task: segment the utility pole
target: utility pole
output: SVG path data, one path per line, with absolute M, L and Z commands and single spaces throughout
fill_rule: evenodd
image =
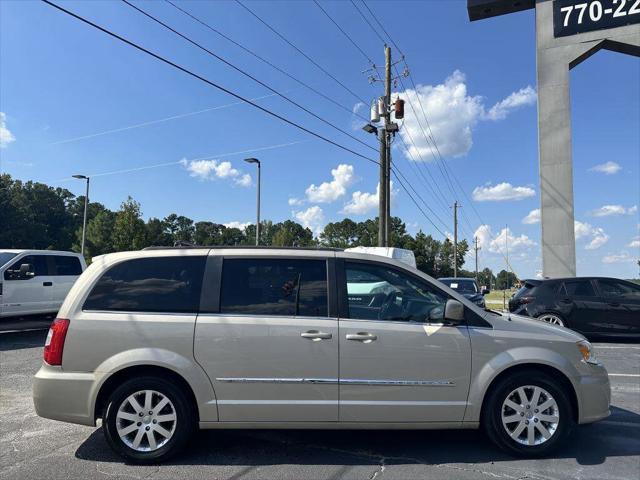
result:
M 391 190 L 390 181 L 391 174 L 390 170 L 391 162 L 391 86 L 392 79 L 391 74 L 392 65 L 391 60 L 391 48 L 385 45 L 385 101 L 384 99 L 386 113 L 385 116 L 385 130 L 386 139 L 385 146 L 386 150 L 385 155 L 385 178 L 386 182 L 385 189 L 385 203 L 386 207 L 385 214 L 385 246 L 388 247 L 390 243 L 391 220 L 390 209 Z
M 456 200 L 453 207 L 454 213 L 454 253 L 453 257 L 454 277 L 455 279 L 457 276 L 457 257 L 458 229 L 457 210 L 460 206 Z
M 478 238 L 477 235 L 474 239 L 475 247 L 474 246 L 475 254 L 475 277 L 477 283 L 478 281 L 478 252 L 481 248 L 482 247 L 478 247 Z
M 388 247 L 391 241 L 391 213 L 390 209 L 391 191 L 390 183 L 391 173 L 391 148 L 392 138 L 399 130 L 398 124 L 392 121 L 391 112 L 394 111 L 396 120 L 404 118 L 404 103 L 403 99 L 397 99 L 393 107 L 391 103 L 391 93 L 392 83 L 398 79 L 391 76 L 391 70 L 394 65 L 391 61 L 391 48 L 385 44 L 385 73 L 383 81 L 378 72 L 378 68 L 373 64 L 368 71 L 373 73 L 369 78 L 370 83 L 384 81 L 384 96 L 376 99 L 371 107 L 371 123 L 366 124 L 362 129 L 369 134 L 376 134 L 379 142 L 380 152 L 378 215 L 378 247 Z M 405 69 L 401 76 L 408 76 L 408 70 Z M 381 127 L 376 126 L 382 119 Z

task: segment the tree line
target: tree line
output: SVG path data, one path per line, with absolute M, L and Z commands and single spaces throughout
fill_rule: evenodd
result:
M 142 219 L 141 204 L 129 196 L 115 212 L 98 202 L 90 202 L 88 206 L 85 254 L 88 258 L 117 251 L 136 250 L 151 246 L 172 246 L 178 243 L 227 246 L 238 245 L 251 245 L 255 243 L 255 223 L 242 229 L 210 221 L 195 221 L 185 216 L 172 213 L 163 218 Z M 0 248 L 56 249 L 80 251 L 85 196 L 76 196 L 66 189 L 37 182 L 16 180 L 3 173 L 0 177 Z M 320 246 L 341 248 L 377 245 L 378 223 L 376 218 L 358 222 L 345 217 L 342 221 L 328 223 L 318 235 L 295 221 L 274 222 L 267 220 L 260 222 L 260 244 L 268 246 L 290 246 L 295 247 Z M 399 217 L 393 217 L 391 223 L 391 246 L 409 249 L 414 252 L 418 268 L 431 276 L 442 277 L 453 275 L 454 250 L 452 242 L 447 239 L 440 241 L 421 230 L 413 236 L 407 232 L 406 225 Z M 479 284 L 488 286 L 506 284 L 508 275 L 505 270 L 496 277 L 490 269 L 486 268 L 479 273 Z M 463 269 L 469 246 L 465 239 L 458 243 L 456 260 L 459 276 L 474 276 L 474 273 Z M 508 279 L 513 286 L 514 276 Z

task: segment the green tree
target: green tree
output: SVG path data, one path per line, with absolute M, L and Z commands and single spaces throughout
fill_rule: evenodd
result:
M 309 228 L 305 228 L 298 223 L 287 219 L 285 222 L 275 224 L 273 227 L 274 231 L 272 238 L 272 245 L 277 246 L 286 246 L 299 247 L 310 246 L 314 244 L 313 233 Z
M 114 232 L 114 228 L 116 219 L 116 213 L 106 209 L 97 214 L 92 220 L 88 222 L 87 227 L 85 254 L 86 258 L 101 255 L 115 251 L 112 236 Z
M 516 275 L 512 272 L 508 272 L 503 269 L 498 274 L 496 278 L 496 289 L 502 290 L 508 288 L 510 288 L 514 286 L 517 279 Z
M 195 228 L 193 225 L 193 221 L 187 217 L 173 213 L 166 217 L 163 221 L 165 225 L 165 232 L 171 240 L 172 244 L 179 242 L 183 242 L 194 243 L 194 238 Z
M 328 223 L 320 234 L 320 241 L 324 246 L 338 248 L 345 248 L 353 246 L 356 246 L 360 236 L 358 225 L 352 219 L 346 218 L 339 222 Z
M 478 283 L 480 286 L 484 286 L 490 289 L 496 282 L 496 278 L 491 269 L 486 266 L 483 270 L 478 272 Z
M 129 196 L 121 205 L 120 209 L 116 214 L 113 230 L 112 240 L 115 251 L 137 250 L 146 246 L 145 226 L 144 222 L 141 218 L 140 204 L 134 200 Z
M 145 226 L 146 234 L 146 243 L 151 246 L 172 246 L 174 243 L 172 236 L 167 232 L 166 225 L 164 221 L 157 218 L 150 218 Z

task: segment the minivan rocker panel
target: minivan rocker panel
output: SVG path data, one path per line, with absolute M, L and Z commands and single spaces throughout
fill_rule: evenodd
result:
M 59 365 L 44 364 L 34 378 L 33 397 L 36 410 L 41 417 L 93 426 L 100 417 L 109 444 L 127 460 L 144 463 L 163 461 L 183 446 L 192 428 L 483 428 L 500 447 L 517 455 L 541 455 L 567 435 L 572 424 L 593 422 L 609 415 L 610 388 L 606 369 L 598 363 L 583 336 L 569 330 L 519 316 L 486 311 L 420 271 L 393 259 L 327 249 L 181 248 L 111 254 L 95 258 L 70 291 L 57 316 L 68 320 L 62 341 L 51 331 L 44 350 L 64 347 Z M 155 302 L 141 310 L 128 308 L 143 297 Z M 447 319 L 445 314 L 463 317 L 463 322 Z

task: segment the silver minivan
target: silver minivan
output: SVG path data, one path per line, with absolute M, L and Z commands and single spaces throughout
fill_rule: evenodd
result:
M 610 388 L 606 370 L 595 358 L 592 346 L 576 332 L 521 317 L 484 310 L 439 282 L 407 264 L 389 258 L 331 249 L 241 248 L 160 248 L 97 256 L 71 290 L 49 332 L 44 351 L 44 363 L 34 379 L 33 394 L 37 414 L 47 418 L 93 426 L 100 418 L 106 439 L 114 450 L 131 462 L 161 462 L 184 447 L 194 429 L 273 428 L 354 429 L 482 429 L 501 448 L 516 455 L 541 456 L 562 444 L 573 427 L 609 416 Z

